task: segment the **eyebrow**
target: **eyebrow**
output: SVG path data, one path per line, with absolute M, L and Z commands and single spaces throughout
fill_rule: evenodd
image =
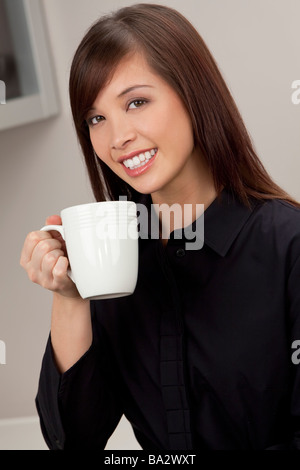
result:
M 153 88 L 153 86 L 149 85 L 134 85 L 132 86 L 127 88 L 121 92 L 118 96 L 118 98 L 119 98 L 127 94 L 136 89 L 147 87 L 145 88 Z
M 127 94 L 136 89 L 143 88 L 154 88 L 153 86 L 144 84 L 146 85 L 134 85 L 127 88 L 120 93 L 117 97 L 119 98 Z M 95 111 L 96 109 L 95 107 L 91 107 L 87 112 L 86 115 L 88 116 L 90 113 Z

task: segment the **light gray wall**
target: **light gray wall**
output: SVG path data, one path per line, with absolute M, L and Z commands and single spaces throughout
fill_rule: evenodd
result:
M 61 104 L 60 116 L 0 133 L 0 174 L 1 228 L 0 261 L 0 340 L 5 341 L 7 352 L 7 365 L 0 365 L 0 418 L 35 415 L 34 400 L 41 360 L 50 325 L 51 294 L 30 283 L 19 265 L 20 252 L 27 232 L 40 228 L 48 215 L 59 212 L 66 206 L 92 201 L 92 196 L 71 121 L 67 91 L 69 68 L 74 51 L 89 25 L 100 15 L 117 7 L 137 3 L 123 0 L 41 0 L 45 9 Z M 187 16 L 197 28 L 212 51 L 227 81 L 245 120 L 263 162 L 276 181 L 300 201 L 300 106 L 291 102 L 291 83 L 300 78 L 300 0 L 166 0 L 160 3 L 174 7 Z

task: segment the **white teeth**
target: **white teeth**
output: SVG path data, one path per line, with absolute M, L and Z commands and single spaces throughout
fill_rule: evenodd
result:
M 139 155 L 127 160 L 123 161 L 123 163 L 127 168 L 134 169 L 138 168 L 145 165 L 156 153 L 158 149 L 153 149 L 150 151 L 148 151 L 144 153 L 139 154 Z

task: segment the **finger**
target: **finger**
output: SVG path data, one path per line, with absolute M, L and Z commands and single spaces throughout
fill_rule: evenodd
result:
M 48 284 L 53 282 L 53 274 L 52 272 L 58 260 L 61 256 L 64 256 L 64 252 L 58 248 L 47 253 L 43 258 L 41 265 L 41 276 Z M 48 287 L 46 286 L 44 285 L 44 287 Z
M 79 295 L 78 291 L 74 283 L 70 278 L 68 274 L 69 262 L 67 258 L 61 255 L 58 260 L 52 271 L 53 277 L 53 285 L 52 290 L 60 293 L 63 295 L 74 297 Z
M 44 257 L 53 251 L 58 249 L 61 250 L 63 249 L 61 242 L 59 240 L 52 238 L 47 238 L 49 239 L 42 240 L 34 247 L 31 259 L 31 263 L 35 268 L 36 269 L 42 271 L 42 264 Z
M 58 215 L 52 215 L 48 217 L 47 218 L 45 224 L 48 225 L 62 225 L 62 221 L 60 216 Z
M 29 279 L 33 282 L 41 285 L 46 288 L 46 282 L 50 283 L 52 279 L 48 272 L 48 280 L 43 270 L 43 263 L 45 257 L 52 259 L 51 255 L 49 255 L 52 251 L 61 250 L 61 245 L 59 241 L 51 238 L 49 239 L 40 241 L 34 248 L 30 262 L 28 262 L 25 269 L 26 269 Z
M 69 262 L 67 258 L 63 256 L 60 256 L 57 261 L 52 271 L 53 279 L 56 284 L 59 285 L 63 283 L 71 282 L 70 278 L 69 278 L 67 273 L 69 265 Z
M 29 233 L 26 238 L 23 246 L 20 259 L 20 263 L 22 267 L 25 267 L 27 263 L 31 261 L 32 255 L 35 248 L 42 240 L 52 239 L 51 234 L 47 232 L 35 231 L 30 233 Z
M 47 217 L 45 224 L 47 225 L 62 225 L 62 220 L 60 216 L 58 215 L 54 215 Z M 58 231 L 51 231 L 49 232 L 53 238 L 55 238 L 61 242 L 64 246 L 65 248 L 65 244 L 64 240 L 61 235 Z M 65 252 L 66 254 L 66 251 Z

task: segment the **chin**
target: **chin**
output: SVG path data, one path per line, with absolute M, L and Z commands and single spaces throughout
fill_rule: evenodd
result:
M 148 186 L 143 185 L 145 186 L 140 185 L 142 186 L 132 186 L 135 190 L 142 194 L 147 195 L 155 193 L 162 189 L 162 188 L 156 185 Z
M 158 182 L 156 182 L 156 184 L 153 182 L 148 182 L 148 185 L 147 182 L 140 182 L 140 184 L 131 184 L 128 182 L 127 182 L 133 189 L 142 194 L 144 194 L 146 195 L 154 193 L 162 189 L 163 185 L 158 184 Z

